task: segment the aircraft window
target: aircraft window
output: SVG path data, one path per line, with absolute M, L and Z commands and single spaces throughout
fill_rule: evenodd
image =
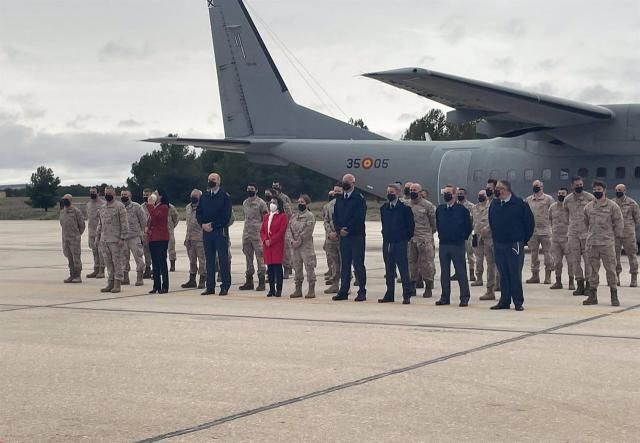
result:
M 474 182 L 480 182 L 482 178 L 482 170 L 474 170 L 473 177 Z
M 501 172 L 501 171 L 496 170 L 492 170 L 490 176 L 490 178 L 497 179 L 495 180 L 500 180 L 503 176 Z
M 515 170 L 512 169 L 507 171 L 507 176 L 508 180 L 512 181 L 516 180 L 517 176 L 517 174 Z
M 534 178 L 534 170 L 532 169 L 527 169 L 524 171 L 524 175 L 525 181 L 532 181 Z
M 626 174 L 626 170 L 625 167 L 616 167 L 615 172 L 615 177 L 619 179 L 621 179 L 625 178 Z
M 599 178 L 606 178 L 607 176 L 607 169 L 605 168 L 599 167 L 601 168 L 597 168 L 596 173 L 596 177 Z
M 578 176 L 583 177 L 588 177 L 589 173 L 589 172 L 588 168 L 579 168 L 578 171 Z
M 542 172 L 542 179 L 543 181 L 547 181 L 551 179 L 551 175 L 552 173 L 551 169 L 543 169 Z
M 566 168 L 562 168 L 560 171 L 560 180 L 569 180 L 570 171 Z
M 636 179 L 640 178 L 640 167 L 636 167 L 634 171 L 634 175 Z

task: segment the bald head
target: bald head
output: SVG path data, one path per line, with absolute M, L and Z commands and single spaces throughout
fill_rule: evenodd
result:
M 623 184 L 618 184 L 617 186 L 616 184 L 615 191 L 617 192 L 621 192 L 625 193 L 626 191 L 626 186 Z
M 209 188 L 216 188 L 220 186 L 221 184 L 221 179 L 219 174 L 215 173 L 211 173 L 208 177 L 208 184 Z
M 343 186 L 343 190 L 346 192 L 350 192 L 354 189 L 356 181 L 355 176 L 351 174 L 347 174 L 342 177 Z

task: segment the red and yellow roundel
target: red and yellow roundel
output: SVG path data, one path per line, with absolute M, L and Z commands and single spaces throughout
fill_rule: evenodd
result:
M 369 158 L 364 158 L 362 161 L 362 168 L 365 169 L 369 169 L 373 167 L 374 163 L 373 159 Z

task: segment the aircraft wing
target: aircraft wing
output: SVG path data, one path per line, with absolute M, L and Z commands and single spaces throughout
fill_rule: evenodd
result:
M 492 136 L 512 136 L 530 132 L 607 120 L 614 118 L 614 114 L 609 108 L 526 91 L 418 68 L 402 69 L 364 74 L 365 77 L 371 78 L 414 93 L 455 109 L 447 114 L 447 120 L 451 123 L 464 123 L 481 119 L 485 120 L 484 129 Z
M 190 146 L 224 152 L 243 154 L 248 152 L 251 146 L 251 142 L 247 140 L 212 139 L 185 138 L 175 137 L 160 137 L 158 138 L 154 138 L 142 140 L 144 142 L 163 144 L 171 144 L 185 146 Z

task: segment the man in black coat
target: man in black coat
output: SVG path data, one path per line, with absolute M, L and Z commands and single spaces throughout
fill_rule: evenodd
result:
M 387 303 L 394 302 L 395 288 L 395 280 L 394 273 L 397 265 L 401 277 L 403 292 L 403 304 L 409 304 L 412 291 L 412 284 L 409 276 L 407 250 L 408 241 L 413 237 L 415 226 L 413 212 L 409 207 L 399 200 L 400 188 L 397 184 L 390 184 L 387 189 L 388 202 L 380 208 L 383 240 L 383 253 L 386 276 L 386 292 L 384 298 L 378 300 L 379 303 Z
M 517 311 L 522 311 L 524 302 L 522 282 L 522 271 L 525 254 L 524 247 L 532 236 L 535 226 L 534 217 L 529 205 L 511 192 L 511 183 L 506 180 L 500 180 L 495 189 L 495 197 L 489 209 L 489 219 L 494 245 L 496 265 L 500 273 L 501 283 L 501 296 L 499 302 L 491 310 L 510 309 L 512 299 Z
M 439 239 L 439 256 L 441 271 L 442 296 L 435 304 L 439 306 L 450 304 L 451 286 L 450 267 L 452 261 L 460 289 L 460 307 L 467 307 L 470 297 L 470 292 L 465 261 L 466 242 L 472 231 L 472 226 L 470 213 L 464 205 L 456 204 L 453 185 L 447 185 L 443 190 L 443 196 L 445 203 L 438 206 L 436 210 L 436 221 Z
M 213 173 L 208 176 L 208 189 L 202 194 L 196 213 L 197 222 L 203 227 L 203 240 L 207 266 L 207 272 L 206 289 L 201 295 L 215 294 L 215 285 L 216 279 L 215 274 L 216 254 L 218 257 L 221 278 L 220 296 L 227 296 L 231 283 L 229 252 L 229 236 L 228 227 L 231 217 L 232 206 L 230 197 L 221 187 L 221 180 L 219 174 Z
M 339 291 L 333 298 L 334 301 L 347 300 L 351 281 L 351 268 L 353 264 L 355 276 L 360 285 L 355 301 L 360 302 L 366 300 L 366 270 L 364 262 L 365 254 L 365 221 L 367 209 L 364 196 L 355 190 L 355 176 L 348 174 L 343 177 L 343 195 L 336 200 L 333 217 L 334 227 L 340 238 L 341 270 L 341 283 Z

